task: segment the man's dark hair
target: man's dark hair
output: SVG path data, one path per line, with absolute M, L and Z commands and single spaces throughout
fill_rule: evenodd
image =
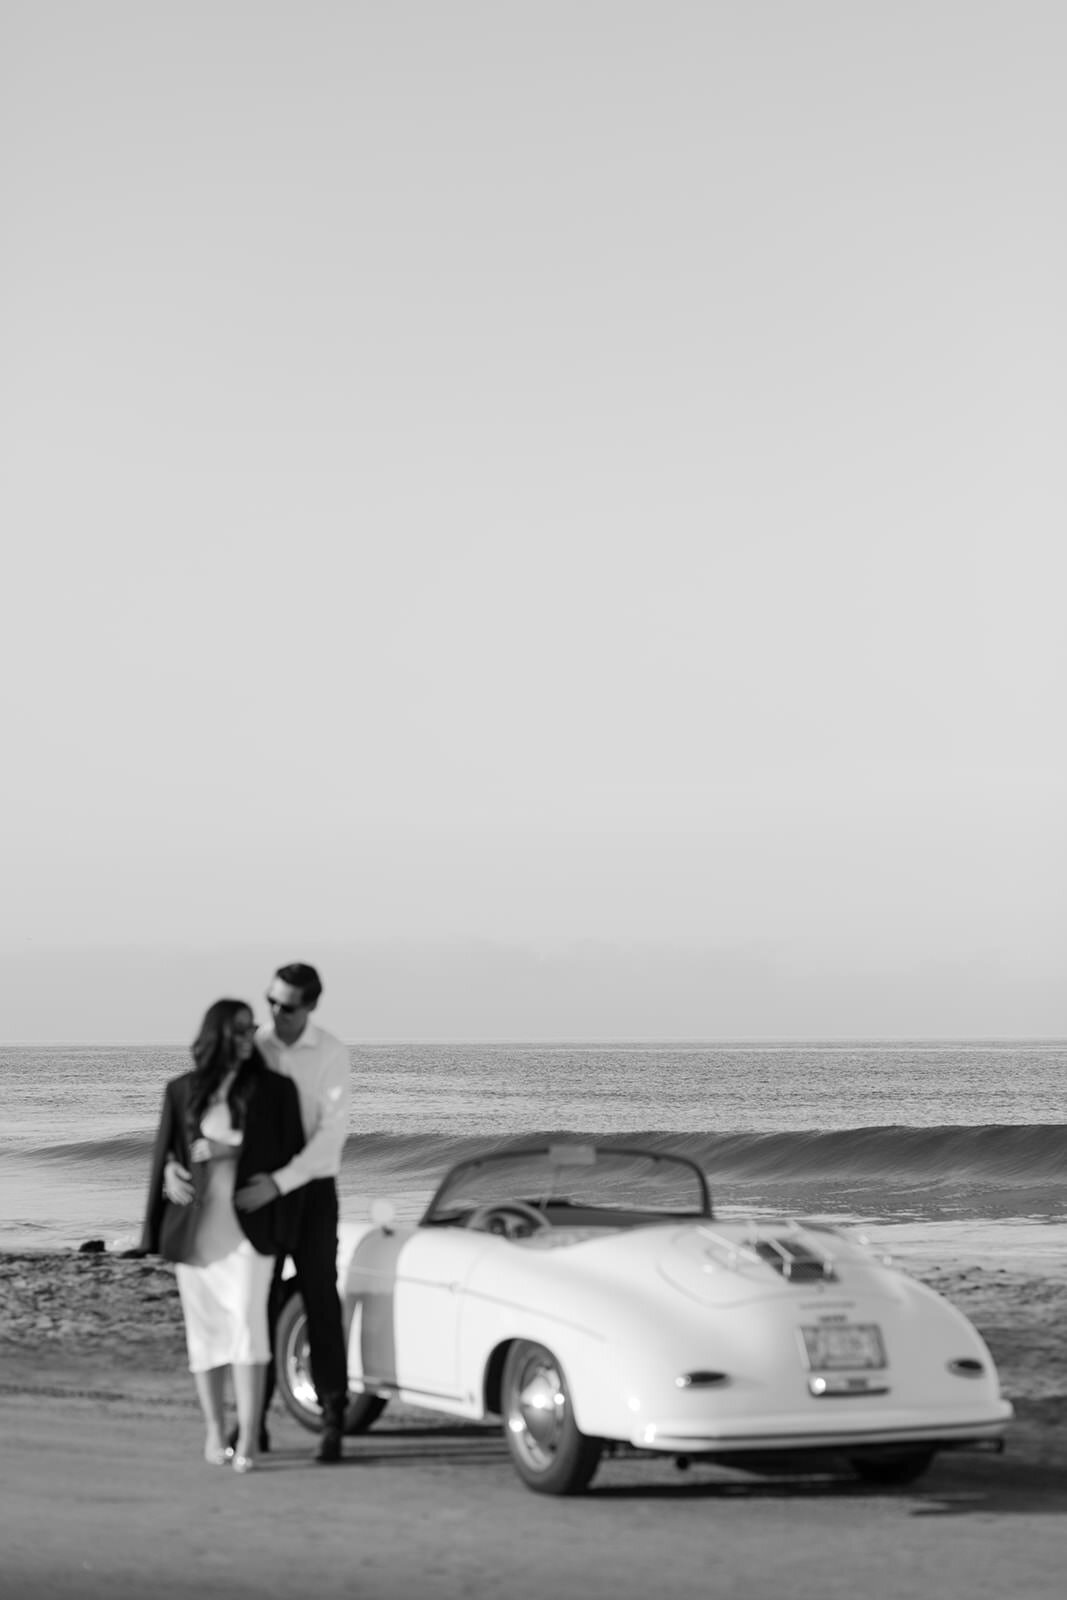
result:
M 283 982 L 301 990 L 304 1005 L 312 1006 L 316 1004 L 321 995 L 323 986 L 318 973 L 315 968 L 307 964 L 298 962 L 288 964 L 278 968 L 275 976 Z

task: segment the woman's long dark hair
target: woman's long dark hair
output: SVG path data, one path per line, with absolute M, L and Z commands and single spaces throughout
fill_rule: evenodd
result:
M 209 1007 L 191 1049 L 195 1065 L 189 1105 L 190 1121 L 198 1130 L 201 1117 L 226 1074 L 235 1064 L 231 1027 L 241 1012 L 252 1017 L 252 1009 L 245 1001 L 222 998 Z M 234 1129 L 244 1129 L 247 1109 L 258 1075 L 269 1070 L 257 1050 L 248 1060 L 240 1064 L 226 1096 Z

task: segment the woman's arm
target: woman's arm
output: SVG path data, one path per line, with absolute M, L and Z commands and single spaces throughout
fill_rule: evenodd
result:
M 140 1248 L 145 1252 L 158 1253 L 160 1228 L 165 1201 L 163 1182 L 164 1167 L 172 1147 L 175 1129 L 175 1109 L 173 1099 L 174 1083 L 166 1085 L 161 1114 L 154 1147 L 148 1190 L 148 1194 Z
M 280 1084 L 284 1091 L 280 1113 L 280 1129 L 282 1149 L 282 1165 L 286 1164 L 303 1149 L 306 1142 L 300 1107 L 299 1095 L 294 1082 L 290 1079 L 278 1075 Z
M 269 1170 L 265 1170 L 266 1162 L 256 1168 L 250 1176 L 239 1175 L 235 1205 L 238 1212 L 253 1213 L 277 1200 L 282 1192 L 276 1180 L 276 1173 L 283 1168 L 304 1148 L 305 1140 L 298 1092 L 292 1080 L 269 1071 L 270 1094 L 264 1109 L 264 1120 L 269 1119 Z
M 281 1092 L 277 1105 L 277 1125 L 280 1165 L 286 1164 L 303 1148 L 305 1141 L 298 1091 L 291 1080 L 278 1076 L 278 1085 Z M 304 1203 L 304 1192 L 299 1189 L 287 1195 L 280 1193 L 274 1202 L 274 1249 L 280 1255 L 289 1254 L 296 1246 Z

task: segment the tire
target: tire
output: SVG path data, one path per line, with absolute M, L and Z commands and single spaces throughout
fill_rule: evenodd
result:
M 546 1346 L 518 1340 L 508 1350 L 502 1377 L 502 1412 L 505 1440 L 516 1472 L 525 1484 L 536 1492 L 560 1496 L 580 1493 L 589 1485 L 604 1448 L 603 1441 L 583 1435 L 577 1427 L 562 1365 Z
M 883 1454 L 852 1457 L 849 1463 L 858 1477 L 865 1482 L 886 1486 L 903 1486 L 917 1481 L 929 1468 L 936 1453 L 934 1449 L 915 1448 Z
M 311 1374 L 304 1304 L 299 1291 L 294 1291 L 287 1299 L 278 1317 L 274 1342 L 276 1386 L 286 1408 L 299 1423 L 310 1431 L 317 1432 L 322 1430 L 322 1416 Z M 387 1398 L 371 1393 L 350 1394 L 345 1414 L 344 1431 L 347 1436 L 364 1432 L 379 1418 L 387 1403 Z

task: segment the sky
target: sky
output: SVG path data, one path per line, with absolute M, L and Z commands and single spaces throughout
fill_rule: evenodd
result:
M 717 3 L 713 0 L 412 0 L 400 3 L 6 0 L 0 7 L 0 515 L 5 549 L 0 674 L 5 779 L 0 857 L 0 1039 L 185 1039 L 217 993 L 258 994 L 276 961 L 316 960 L 327 982 L 322 1018 L 348 1037 L 1067 1036 L 1063 552 L 1065 482 L 1067 14 L 1059 0 Z

